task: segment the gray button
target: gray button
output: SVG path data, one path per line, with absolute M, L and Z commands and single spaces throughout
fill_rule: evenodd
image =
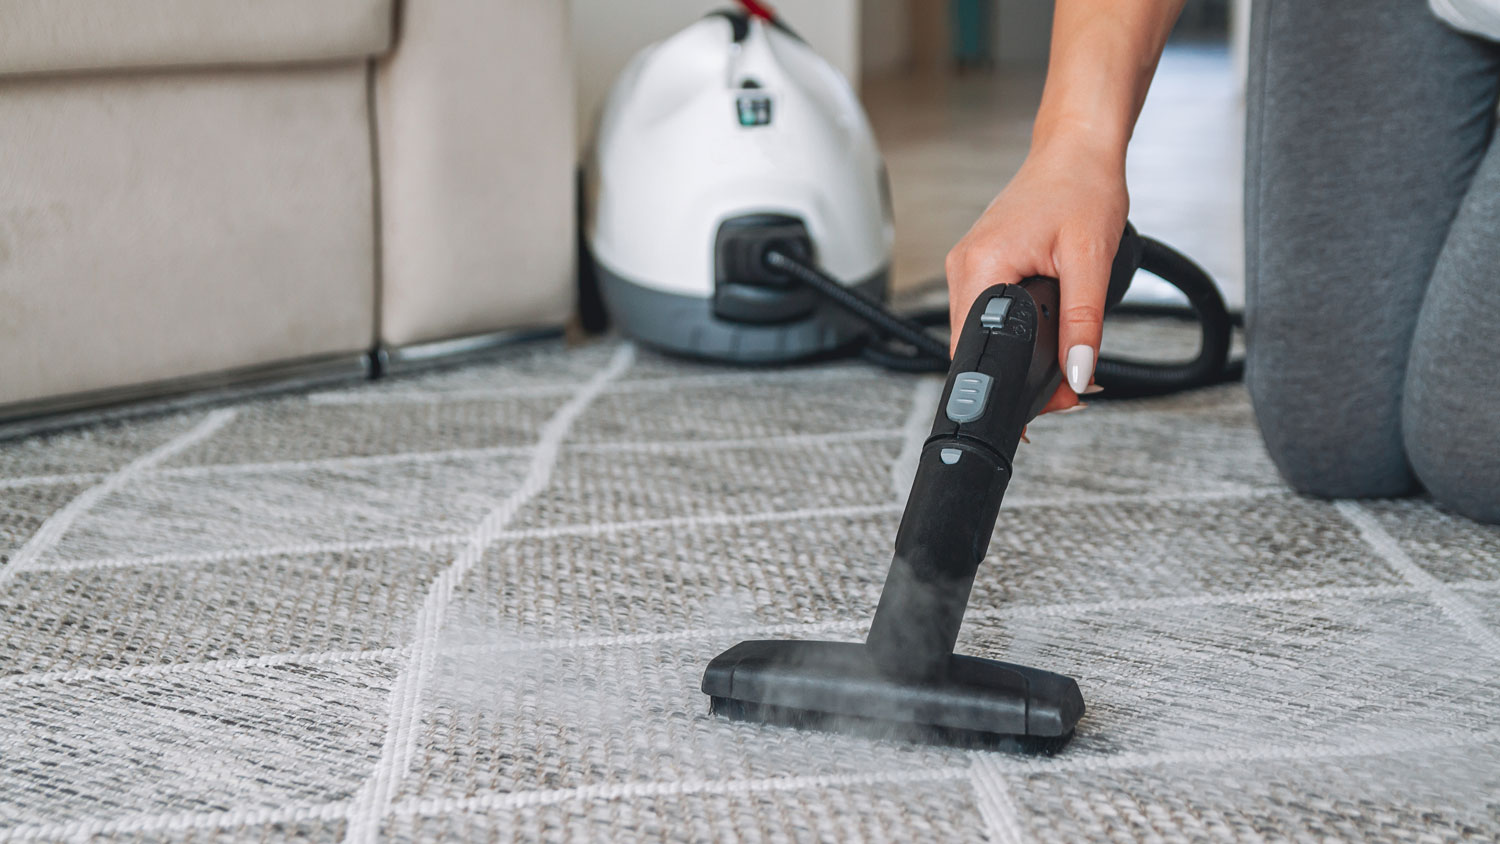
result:
M 940 450 L 940 458 L 942 462 L 948 465 L 956 464 L 959 460 L 962 453 L 960 449 L 954 448 L 945 448 Z
M 984 413 L 986 401 L 992 384 L 992 377 L 981 373 L 970 371 L 957 374 L 946 408 L 946 414 L 951 421 L 958 423 L 966 423 L 978 419 Z
M 981 317 L 981 325 L 987 329 L 998 329 L 1002 326 L 1010 309 L 1013 299 L 998 296 L 991 299 Z

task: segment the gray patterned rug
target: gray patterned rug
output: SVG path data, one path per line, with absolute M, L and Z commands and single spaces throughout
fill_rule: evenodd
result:
M 1242 390 L 1233 386 L 1160 400 L 1108 404 L 1035 422 L 975 594 L 961 648 L 1076 675 L 1090 706 L 1073 745 L 1053 759 L 931 748 L 725 722 L 711 717 L 696 684 L 708 658 L 748 634 L 858 638 L 880 588 L 917 446 L 928 427 L 940 384 L 848 363 L 775 371 L 710 370 L 607 341 L 575 349 L 532 345 L 484 366 L 74 431 L 0 446 L 0 840 L 245 841 L 619 840 L 874 841 L 1296 840 L 1465 841 L 1500 837 L 1500 535 L 1419 502 L 1322 503 L 1287 493 L 1262 452 Z

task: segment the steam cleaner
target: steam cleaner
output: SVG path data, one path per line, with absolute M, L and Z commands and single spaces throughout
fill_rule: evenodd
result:
M 760 640 L 739 643 L 710 662 L 701 683 L 714 711 L 736 718 L 819 726 L 965 744 L 1007 742 L 1049 749 L 1067 740 L 1085 709 L 1076 681 L 1052 672 L 952 653 L 971 588 L 990 541 L 1022 432 L 1058 387 L 1058 281 L 1040 277 L 992 287 L 976 300 L 962 328 L 954 357 L 926 325 L 947 321 L 947 312 L 900 316 L 885 306 L 892 242 L 891 197 L 869 122 L 846 80 L 762 4 L 742 1 L 745 8 L 714 13 L 637 55 L 621 74 L 603 107 L 584 181 L 586 267 L 614 323 L 627 335 L 668 352 L 730 363 L 777 364 L 849 352 L 901 369 L 949 373 L 896 538 L 895 554 L 865 643 Z M 1173 365 L 1101 358 L 1095 380 L 1113 397 L 1158 394 L 1224 380 L 1236 372 L 1226 364 L 1232 323 L 1212 280 L 1187 257 L 1126 227 L 1112 270 L 1107 307 L 1116 306 L 1139 268 L 1181 289 L 1203 330 L 1197 358 Z

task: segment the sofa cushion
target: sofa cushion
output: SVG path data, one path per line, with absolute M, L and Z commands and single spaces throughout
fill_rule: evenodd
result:
M 572 311 L 576 287 L 575 132 L 568 3 L 558 0 L 430 0 L 403 3 L 399 45 L 379 66 L 377 89 L 382 233 L 381 328 L 384 343 L 397 347 L 472 334 L 565 324 Z
M 376 250 L 367 65 L 352 60 L 250 73 L 221 71 L 50 77 L 0 85 L 0 406 L 298 359 L 363 352 L 374 344 Z
M 192 65 L 224 65 L 311 61 L 371 55 L 385 51 L 391 46 L 395 0 L 0 0 L 0 74 L 59 72 Z

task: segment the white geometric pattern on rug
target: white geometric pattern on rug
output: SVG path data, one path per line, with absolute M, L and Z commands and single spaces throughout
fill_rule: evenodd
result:
M 784 730 L 711 718 L 697 685 L 704 663 L 724 647 L 752 634 L 858 639 L 881 588 L 910 467 L 933 413 L 934 381 L 845 362 L 777 370 L 732 370 L 685 363 L 619 343 L 519 347 L 493 363 L 0 444 L 0 841 L 11 840 L 975 840 L 1494 840 L 1500 825 L 1500 531 L 1451 516 L 1422 501 L 1334 503 L 1299 498 L 1284 490 L 1261 449 L 1243 390 L 1232 386 L 1163 399 L 1114 403 L 1033 424 L 960 640 L 965 651 L 1042 666 L 1078 677 L 1090 708 L 1072 744 L 1056 758 L 1029 758 Z

